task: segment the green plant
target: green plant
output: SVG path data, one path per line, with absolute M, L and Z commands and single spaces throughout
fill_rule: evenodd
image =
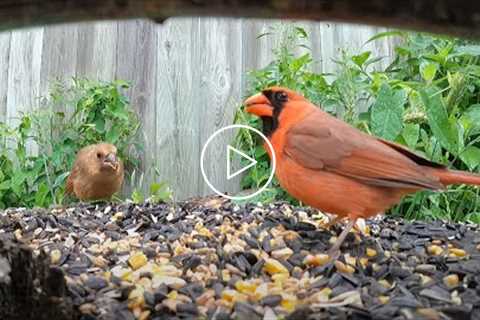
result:
M 131 176 L 131 180 L 135 185 L 130 197 L 132 202 L 138 204 L 142 203 L 146 200 L 153 203 L 167 202 L 173 200 L 173 192 L 167 182 L 155 182 L 150 185 L 147 192 L 144 180 L 145 176 L 147 175 L 155 181 L 159 178 L 160 172 L 157 166 L 152 165 L 148 168 L 146 168 L 139 174 L 136 173 L 141 171 L 134 170 Z M 154 159 L 151 159 L 151 162 L 154 163 Z M 148 195 L 147 197 L 144 195 Z
M 370 41 L 389 36 L 400 36 L 403 42 L 395 48 L 395 55 L 390 65 L 382 69 L 379 65 L 380 58 L 372 57 L 372 53 L 367 51 L 352 55 L 344 52 L 337 61 L 338 71 L 334 74 L 317 74 L 310 71 L 313 60 L 311 53 L 294 54 L 294 49 L 306 36 L 305 31 L 298 28 L 286 30 L 288 42 L 281 42 L 279 49 L 275 49 L 275 59 L 265 68 L 250 73 L 248 95 L 272 85 L 285 86 L 300 92 L 317 105 L 364 131 L 405 145 L 432 160 L 460 170 L 479 170 L 480 163 L 480 45 L 457 39 L 393 31 L 376 35 Z M 479 189 L 471 186 L 452 186 L 444 193 L 422 192 L 405 198 L 401 204 L 392 209 L 391 213 L 414 219 L 445 218 L 455 220 L 467 220 L 478 221 L 480 216 Z M 242 180 L 242 188 L 256 188 L 264 182 L 269 170 L 268 157 L 263 150 L 249 134 L 242 131 L 236 136 L 235 143 L 246 152 L 257 155 L 260 165 L 251 169 Z M 247 114 L 240 107 L 234 120 L 260 129 L 260 120 Z M 289 200 L 275 182 L 267 200 Z
M 149 190 L 149 197 L 146 199 L 143 192 L 137 189 L 132 192 L 131 198 L 132 202 L 137 204 L 142 203 L 146 200 L 152 203 L 157 203 L 171 201 L 173 198 L 173 194 L 170 188 L 167 183 L 164 182 L 160 183 L 151 183 Z
M 15 206 L 23 206 L 27 207 L 40 206 L 44 207 L 63 202 L 65 181 L 77 152 L 83 146 L 105 140 L 116 145 L 125 164 L 127 172 L 134 170 L 139 164 L 138 159 L 131 155 L 133 150 L 142 148 L 136 141 L 140 122 L 121 91 L 129 86 L 121 80 L 110 83 L 97 82 L 81 79 L 74 79 L 70 85 L 58 82 L 53 85 L 49 95 L 40 99 L 40 107 L 31 112 L 22 114 L 16 126 L 0 125 L 1 150 L 0 155 L 0 208 Z

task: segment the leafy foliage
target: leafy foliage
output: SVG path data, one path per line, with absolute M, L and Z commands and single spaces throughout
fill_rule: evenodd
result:
M 0 208 L 19 206 L 31 207 L 36 206 L 44 207 L 54 204 L 62 203 L 64 199 L 64 184 L 76 154 L 81 147 L 101 141 L 106 141 L 116 145 L 128 171 L 135 169 L 139 163 L 139 159 L 131 155 L 133 151 L 142 147 L 135 142 L 140 124 L 126 97 L 122 94 L 122 90 L 128 87 L 127 83 L 120 81 L 109 83 L 101 83 L 75 78 L 70 86 L 60 82 L 54 84 L 48 97 L 42 98 L 40 107 L 34 111 L 22 114 L 17 125 L 11 126 L 0 123 Z
M 150 196 L 146 199 L 145 198 L 143 193 L 137 189 L 133 191 L 131 196 L 133 203 L 138 203 L 136 204 L 142 203 L 146 200 L 148 201 L 154 203 L 165 202 L 169 201 L 173 199 L 173 194 L 169 186 L 166 182 L 160 183 L 151 183 L 149 191 Z
M 248 96 L 270 85 L 281 85 L 301 92 L 312 102 L 361 130 L 405 145 L 432 160 L 460 170 L 478 170 L 480 166 L 480 45 L 463 40 L 397 31 L 390 31 L 373 36 L 368 42 L 387 37 L 396 36 L 402 38 L 401 44 L 396 46 L 393 60 L 385 69 L 380 66 L 380 58 L 372 57 L 370 50 L 354 55 L 349 55 L 344 52 L 337 62 L 338 69 L 334 75 L 310 72 L 313 60 L 311 53 L 293 54 L 307 34 L 297 28 L 286 31 L 288 42 L 283 41 L 275 52 L 275 58 L 267 67 L 250 73 L 251 77 Z M 480 201 L 478 188 L 463 185 L 451 187 L 444 193 L 422 192 L 406 197 L 401 204 L 392 209 L 391 213 L 415 219 L 445 218 L 455 220 L 465 220 L 480 221 Z M 251 136 L 242 132 L 236 138 L 237 146 L 252 154 L 261 155 L 260 165 L 251 169 L 244 178 L 242 184 L 243 188 L 255 188 L 263 183 L 268 172 L 268 156 L 261 151 Z M 260 128 L 259 119 L 246 114 L 241 107 L 237 113 L 236 121 Z M 288 199 L 275 181 L 272 187 L 270 199 Z

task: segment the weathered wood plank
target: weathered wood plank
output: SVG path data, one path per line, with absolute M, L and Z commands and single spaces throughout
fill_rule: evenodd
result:
M 186 196 L 194 195 L 198 187 L 198 158 L 200 147 L 198 143 L 199 113 L 205 107 L 198 104 L 195 88 L 201 86 L 198 68 L 192 58 L 197 52 L 199 44 L 194 33 L 198 30 L 199 18 L 190 19 L 184 18 L 173 21 L 169 21 L 157 29 L 157 58 L 156 109 L 155 115 L 156 119 L 156 150 L 151 150 L 156 156 L 157 164 L 161 173 L 160 180 L 168 182 L 175 191 L 176 199 Z
M 38 104 L 38 100 L 40 96 L 40 77 L 43 39 L 43 28 L 37 28 L 24 31 L 13 31 L 11 37 L 8 72 L 7 104 L 6 117 L 6 123 L 14 126 L 19 123 L 19 112 L 30 110 L 34 109 Z M 37 153 L 37 146 L 29 142 L 26 148 L 33 154 Z
M 77 75 L 94 79 L 108 81 L 114 79 L 117 62 L 117 56 L 118 22 L 113 21 L 90 24 L 78 24 L 78 42 L 77 65 Z
M 212 134 L 219 129 L 233 123 L 235 112 L 241 102 L 242 58 L 243 54 L 242 45 L 242 24 L 240 20 L 217 19 L 201 19 L 199 27 L 199 50 L 195 52 L 195 59 L 198 63 L 198 72 L 201 76 L 200 85 L 194 89 L 199 98 L 196 102 L 198 108 L 201 112 L 196 120 L 200 125 L 196 143 L 201 148 Z M 235 129 L 225 132 L 208 147 L 204 163 L 206 174 L 215 186 L 222 186 L 219 191 L 233 193 L 239 190 L 240 177 L 227 181 L 226 150 L 226 144 L 233 140 Z M 203 195 L 213 193 L 203 180 L 199 169 L 199 159 L 198 154 L 195 159 L 199 184 L 195 194 Z
M 41 94 L 46 94 L 50 88 L 52 82 L 59 80 L 62 81 L 69 80 L 76 75 L 76 66 L 78 39 L 78 29 L 76 24 L 69 25 L 53 26 L 45 29 L 43 39 L 42 62 L 41 71 L 40 88 Z
M 37 28 L 24 31 L 13 31 L 11 37 L 8 71 L 7 105 L 6 120 L 7 123 L 15 123 L 18 121 L 17 117 L 19 112 L 32 109 L 36 105 L 37 99 L 40 95 L 40 78 L 42 51 L 43 35 L 43 28 Z
M 6 123 L 12 125 L 16 125 L 19 121 L 19 112 L 30 110 L 36 106 L 40 92 L 40 77 L 43 34 L 43 28 L 36 28 L 23 31 L 13 31 L 11 37 L 8 70 L 8 83 L 7 94 Z
M 155 114 L 162 111 L 156 109 L 156 91 L 157 65 L 156 61 L 157 37 L 156 26 L 151 22 L 143 20 L 136 20 L 118 24 L 118 40 L 116 53 L 117 65 L 115 78 L 130 81 L 130 87 L 126 93 L 130 100 L 131 104 L 137 112 L 141 120 L 144 139 L 143 143 L 144 151 L 140 156 L 142 164 L 139 172 L 134 172 L 133 177 L 136 181 L 132 181 L 130 186 L 125 186 L 125 191 L 128 195 L 136 183 L 141 183 L 141 175 L 144 173 L 143 181 L 148 182 L 144 184 L 145 192 L 148 188 L 148 184 L 154 180 L 154 176 L 156 164 L 156 125 Z
M 8 79 L 9 71 L 10 44 L 11 38 L 11 32 L 2 32 L 0 35 L 0 122 L 6 122 L 7 104 Z

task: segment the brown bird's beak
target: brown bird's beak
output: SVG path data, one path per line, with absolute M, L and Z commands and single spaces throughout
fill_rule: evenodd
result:
M 118 165 L 118 160 L 115 154 L 113 153 L 108 153 L 104 160 L 104 164 L 105 164 L 111 167 L 115 170 L 117 169 Z
M 246 112 L 262 117 L 266 116 L 267 117 L 272 117 L 273 115 L 273 108 L 270 102 L 266 96 L 262 93 L 258 93 L 245 100 L 244 104 L 246 107 Z

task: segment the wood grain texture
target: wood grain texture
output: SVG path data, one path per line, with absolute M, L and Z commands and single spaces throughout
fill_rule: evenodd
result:
M 10 52 L 11 32 L 4 32 L 0 34 L 0 123 L 6 121 L 7 105 L 8 77 L 9 75 L 9 62 Z
M 273 58 L 272 50 L 281 40 L 279 36 L 266 36 L 257 39 L 258 35 L 287 27 L 287 23 L 276 20 L 257 20 L 214 18 L 176 18 L 159 25 L 147 20 L 112 21 L 55 26 L 0 33 L 0 120 L 13 124 L 19 111 L 28 110 L 38 105 L 38 96 L 46 94 L 51 81 L 57 78 L 67 80 L 72 76 L 93 78 L 107 81 L 118 79 L 130 81 L 131 87 L 126 93 L 142 122 L 145 150 L 141 156 L 143 164 L 137 178 L 143 173 L 146 189 L 151 182 L 168 181 L 173 188 L 177 199 L 212 193 L 201 176 L 199 159 L 202 146 L 214 131 L 232 123 L 235 111 L 247 92 L 247 71 L 266 66 Z M 311 49 L 316 62 L 313 68 L 319 72 L 333 72 L 337 67 L 332 59 L 338 57 L 341 48 L 347 47 L 351 53 L 361 50 L 372 50 L 374 56 L 386 56 L 385 63 L 390 61 L 393 40 L 387 39 L 374 42 L 362 47 L 364 42 L 381 29 L 375 28 L 303 21 L 297 23 L 308 31 L 310 37 L 305 42 Z M 222 191 L 234 192 L 239 189 L 238 180 L 226 181 L 225 146 L 233 138 L 230 134 L 215 142 L 214 147 L 208 149 L 206 171 Z M 128 185 L 124 189 L 127 194 L 133 189 Z M 157 168 L 160 176 L 154 175 Z
M 14 123 L 18 122 L 17 116 L 19 111 L 31 110 L 37 103 L 37 98 L 40 94 L 40 77 L 43 37 L 43 28 L 38 29 L 31 29 L 24 31 L 13 31 L 11 37 L 8 70 L 7 106 L 6 119 L 6 123 Z
M 241 92 L 242 68 L 242 25 L 240 20 L 216 19 L 202 19 L 199 28 L 200 41 L 198 42 L 201 46 L 197 52 L 202 52 L 201 56 L 197 54 L 200 78 L 200 85 L 196 89 L 199 98 L 197 108 L 201 111 L 196 121 L 200 124 L 197 145 L 202 147 L 213 133 L 219 129 L 233 123 L 235 112 L 242 100 Z M 226 144 L 233 140 L 236 130 L 228 130 L 217 139 L 213 140 L 206 150 L 206 156 L 204 162 L 206 174 L 214 185 L 224 187 L 219 191 L 232 193 L 237 191 L 240 180 L 236 178 L 226 181 L 227 172 L 226 161 Z M 207 195 L 212 192 L 197 171 L 199 186 L 195 194 Z M 197 168 L 199 168 L 199 157 L 197 157 Z
M 40 95 L 40 82 L 41 62 L 43 47 L 43 28 L 36 28 L 23 31 L 16 31 L 12 32 L 10 46 L 10 51 L 8 65 L 8 73 L 7 106 L 5 119 L 6 123 L 14 126 L 19 123 L 19 112 L 31 110 L 38 106 L 38 98 Z M 29 141 L 27 144 L 27 150 L 32 154 L 37 154 L 37 147 Z
M 114 79 L 115 71 L 117 64 L 117 58 L 118 22 L 112 21 L 100 22 L 92 24 L 88 23 L 79 24 L 78 31 L 77 75 L 99 80 L 106 79 Z
M 182 190 L 181 193 L 176 192 L 176 197 L 183 195 L 190 195 L 195 193 L 199 182 L 197 173 L 198 163 L 198 158 L 200 147 L 197 141 L 199 124 L 198 119 L 201 106 L 197 102 L 198 97 L 195 93 L 200 90 L 196 89 L 201 85 L 198 67 L 192 58 L 198 51 L 198 26 L 200 22 L 198 18 L 190 19 L 183 18 L 177 21 L 169 21 L 157 30 L 157 63 L 156 110 L 155 114 L 156 120 L 156 146 L 155 153 L 158 166 L 163 174 L 162 178 L 168 182 L 174 190 Z
M 59 26 L 53 26 L 45 29 L 43 37 L 43 46 L 42 50 L 41 69 L 40 92 L 42 95 L 49 89 L 52 82 L 72 77 L 76 75 L 76 64 L 71 62 L 75 62 L 77 58 L 78 48 L 78 30 L 77 25 L 63 25 Z
M 125 80 L 129 82 L 130 86 L 127 92 L 131 104 L 141 119 L 143 133 L 141 137 L 145 152 L 140 153 L 141 163 L 140 172 L 132 173 L 132 177 L 126 177 L 127 181 L 131 178 L 135 179 L 132 183 L 124 185 L 124 192 L 128 194 L 132 191 L 132 184 L 139 183 L 142 178 L 142 172 L 146 176 L 148 181 L 153 181 L 157 164 L 155 152 L 150 151 L 156 149 L 156 121 L 155 117 L 156 111 L 157 55 L 156 51 L 157 47 L 157 37 L 156 26 L 152 22 L 143 20 L 135 20 L 118 24 L 118 41 L 116 53 L 117 66 L 115 78 Z M 145 192 L 148 188 L 148 185 L 144 184 Z

